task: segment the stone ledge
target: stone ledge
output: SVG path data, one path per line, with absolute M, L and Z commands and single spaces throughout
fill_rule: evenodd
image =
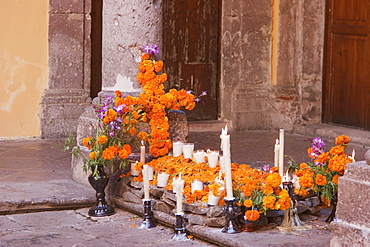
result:
M 330 247 L 340 247 L 351 246 L 355 247 L 360 246 L 370 246 L 370 229 L 362 226 L 359 226 L 340 221 L 332 222 L 330 226 L 331 226 L 332 236 L 330 243 Z

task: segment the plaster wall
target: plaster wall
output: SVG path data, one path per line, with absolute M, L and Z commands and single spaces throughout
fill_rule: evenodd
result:
M 40 133 L 39 118 L 38 114 L 40 98 L 48 83 L 48 0 L 21 0 L 17 1 L 0 1 L 0 32 L 1 34 L 0 45 L 0 137 L 9 139 L 20 137 L 26 138 L 31 137 L 38 137 Z

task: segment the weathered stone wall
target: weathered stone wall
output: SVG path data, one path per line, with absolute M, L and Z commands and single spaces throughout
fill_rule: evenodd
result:
M 336 214 L 337 220 L 331 223 L 331 230 L 332 234 L 330 246 L 336 247 L 347 246 L 370 246 L 370 221 L 369 223 L 370 212 L 367 207 L 370 203 L 370 199 L 367 192 L 370 190 L 370 162 L 361 161 L 353 163 L 347 165 L 347 169 L 345 175 L 339 179 L 338 196 L 338 201 Z
M 284 128 L 291 131 L 295 124 L 312 122 L 317 123 L 321 121 L 321 104 L 322 66 L 324 35 L 324 13 L 325 5 L 324 1 L 280 0 L 278 8 L 277 19 L 273 18 L 272 6 L 274 2 L 270 0 L 257 1 L 247 0 L 236 0 L 232 1 L 223 1 L 221 32 L 221 79 L 220 84 L 221 118 L 230 121 L 234 130 Z M 276 65 L 272 60 L 273 50 L 272 35 L 273 21 L 278 21 L 278 40 Z M 271 74 L 276 69 L 276 85 L 272 85 Z
M 90 20 L 91 4 L 91 0 L 79 1 L 67 0 L 63 1 L 51 0 L 49 2 L 49 78 L 48 87 L 41 100 L 40 110 L 41 134 L 41 138 L 48 138 L 65 137 L 71 132 L 76 132 L 78 118 L 85 108 L 89 105 L 91 100 L 89 96 L 90 86 L 90 56 L 91 52 L 90 37 L 91 24 Z

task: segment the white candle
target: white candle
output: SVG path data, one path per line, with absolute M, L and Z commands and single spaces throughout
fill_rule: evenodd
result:
M 176 193 L 176 179 L 174 176 L 172 183 L 172 184 L 173 189 L 172 190 L 175 195 Z
M 183 154 L 185 159 L 191 159 L 193 158 L 194 144 L 192 143 L 187 143 L 183 144 Z
M 352 156 L 351 157 L 354 163 L 355 161 L 355 150 L 353 148 L 352 152 Z
M 146 153 L 145 148 L 144 141 L 141 141 L 140 156 L 140 162 L 143 164 L 145 164 L 145 159 Z
M 174 157 L 178 157 L 178 156 L 182 155 L 183 151 L 183 143 L 181 142 L 173 142 L 172 146 L 173 150 L 173 155 Z
M 219 152 L 217 151 L 209 151 L 211 150 L 207 151 L 208 163 L 209 167 L 216 167 L 219 162 L 218 158 L 219 156 Z
M 225 156 L 221 155 L 219 157 L 220 169 L 222 170 L 219 170 L 223 173 L 225 173 L 225 170 L 224 157 Z
M 148 167 L 148 179 L 149 181 L 153 180 L 153 167 L 149 166 Z
M 144 164 L 143 167 L 143 175 L 144 191 L 144 200 L 148 200 L 150 199 L 149 196 L 149 180 L 148 165 Z
M 282 179 L 284 175 L 284 129 L 280 129 L 279 141 L 280 145 L 279 156 L 279 173 Z
M 230 145 L 230 135 L 227 135 L 227 125 L 224 130 L 223 128 L 222 131 L 220 138 L 221 138 L 221 148 L 223 151 L 224 163 L 225 167 L 226 187 L 226 198 L 230 200 L 234 198 L 233 196 L 232 183 L 231 164 Z
M 208 201 L 207 204 L 210 205 L 218 205 L 220 198 L 221 197 L 215 196 L 214 197 L 212 190 L 210 190 L 209 193 L 208 197 Z
M 194 159 L 197 164 L 199 163 L 203 163 L 205 162 L 205 158 L 206 154 L 203 150 L 197 150 L 197 151 L 193 153 L 193 155 Z
M 295 188 L 299 188 L 300 186 L 299 181 L 299 177 L 294 174 L 293 177 L 292 181 Z
M 274 166 L 277 167 L 279 166 L 279 152 L 280 148 L 279 141 L 280 140 L 276 139 L 276 142 L 274 146 Z
M 176 202 L 177 210 L 177 214 L 182 214 L 182 202 L 183 196 L 184 180 L 181 179 L 181 172 L 179 176 L 179 177 L 176 182 L 176 197 L 177 201 Z
M 163 173 L 159 173 L 157 179 L 157 187 L 163 187 L 167 186 L 168 178 L 169 178 L 169 174 Z
M 193 194 L 195 190 L 199 190 L 202 191 L 203 189 L 203 182 L 200 181 L 196 179 L 195 181 L 194 179 L 193 183 L 192 181 L 191 188 Z
M 137 171 L 135 168 L 135 165 L 139 162 L 137 161 L 134 163 L 135 162 L 131 163 L 131 176 L 139 176 L 140 172 L 141 171 Z

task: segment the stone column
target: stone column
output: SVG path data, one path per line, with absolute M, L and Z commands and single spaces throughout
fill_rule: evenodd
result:
M 91 4 L 91 0 L 80 1 L 66 0 L 62 1 L 56 0 L 49 0 L 49 84 L 41 100 L 40 106 L 41 138 L 53 138 L 64 137 L 71 133 L 75 133 L 78 119 L 85 108 L 90 105 L 91 100 L 89 96 L 90 86 L 90 33 L 91 25 L 90 20 Z
M 115 90 L 120 90 L 125 95 L 138 95 L 141 91 L 141 87 L 136 78 L 138 71 L 138 62 L 140 61 L 142 52 L 138 49 L 147 44 L 156 44 L 161 50 L 162 42 L 162 7 L 161 0 L 103 0 L 103 29 L 102 52 L 102 90 L 99 94 L 99 96 L 92 101 L 97 102 L 99 98 L 108 94 L 113 95 Z M 93 109 L 90 105 L 82 114 L 78 122 L 77 135 L 77 141 L 80 142 L 83 137 L 91 136 L 95 133 L 96 123 L 96 117 Z M 82 160 L 78 159 L 73 159 L 72 163 L 73 177 L 74 180 L 88 186 L 87 176 L 82 170 Z
M 337 209 L 336 213 L 337 221 L 333 221 L 330 225 L 332 236 L 330 246 L 336 247 L 347 246 L 370 246 L 370 213 L 369 209 L 370 199 L 368 192 L 370 189 L 370 150 L 366 154 L 366 160 L 348 164 L 344 177 L 339 178 L 338 199 Z

